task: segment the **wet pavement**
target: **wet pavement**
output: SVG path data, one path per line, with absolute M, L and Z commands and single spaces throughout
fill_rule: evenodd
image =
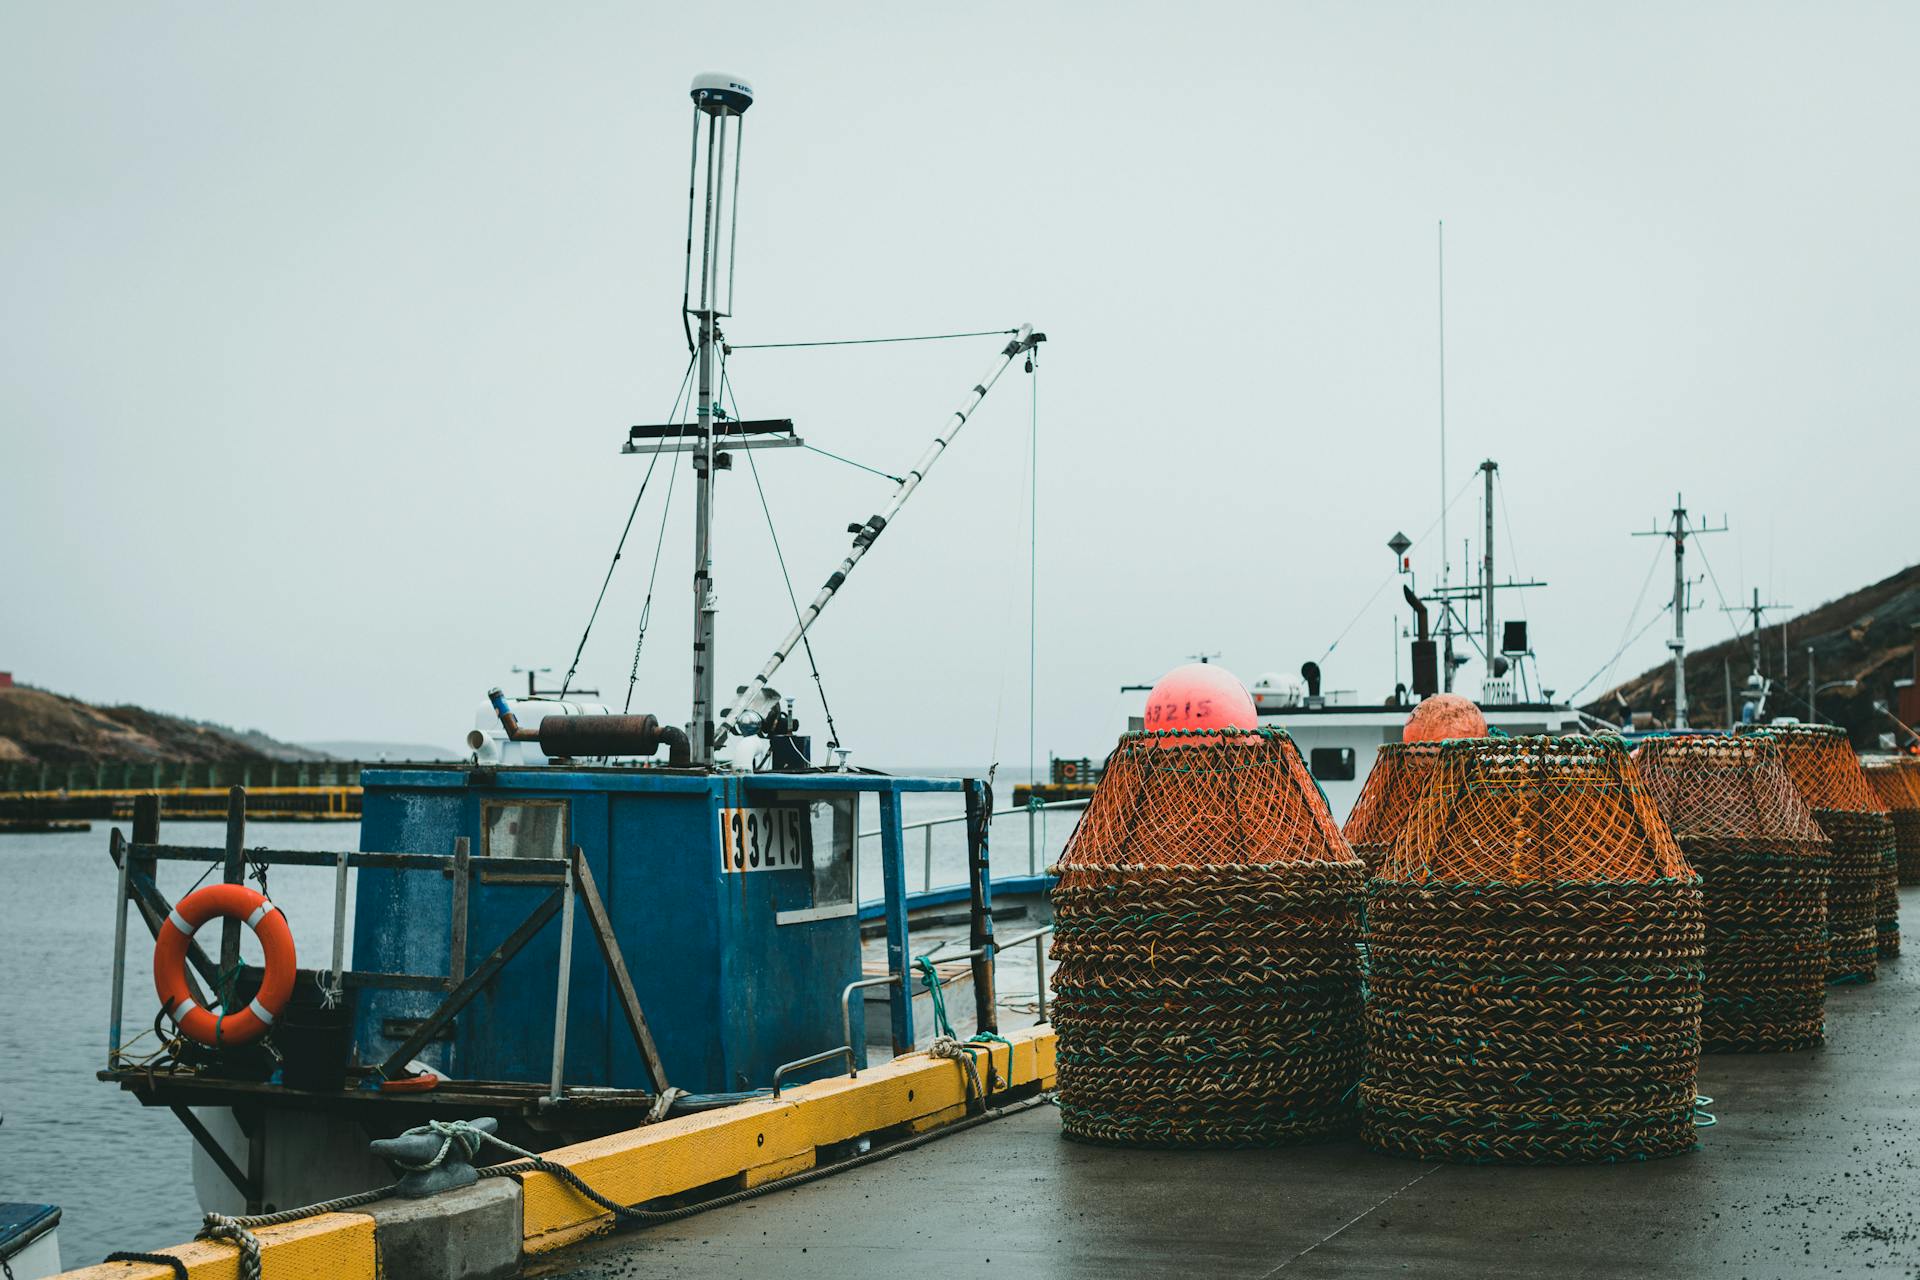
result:
M 1099 1149 L 1061 1139 L 1056 1110 L 1047 1104 L 867 1166 L 663 1227 L 618 1235 L 575 1250 L 546 1271 L 573 1280 L 633 1280 L 655 1276 L 895 1277 L 903 1273 L 1084 1277 L 1128 1276 L 1325 1277 L 1920 1276 L 1920 954 L 1883 964 L 1879 983 L 1829 989 L 1827 1048 L 1798 1054 L 1707 1057 L 1699 1081 L 1717 1119 L 1693 1154 L 1644 1164 L 1536 1169 L 1427 1164 L 1371 1154 L 1352 1142 L 1282 1150 L 1183 1153 Z M 1906 904 L 1920 904 L 1920 890 L 1905 889 Z

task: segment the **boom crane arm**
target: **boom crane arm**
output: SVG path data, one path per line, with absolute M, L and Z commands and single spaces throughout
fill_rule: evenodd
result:
M 722 710 L 714 732 L 716 748 L 730 736 L 742 732 L 741 720 L 750 713 L 764 716 L 778 702 L 778 695 L 770 689 L 770 681 L 838 592 L 845 581 L 945 451 L 1013 360 L 1046 340 L 1043 333 L 1035 333 L 1031 324 L 1021 325 L 985 375 L 977 381 L 943 428 L 900 482 L 881 512 L 847 528 L 854 535 L 851 550 L 808 605 L 802 610 L 795 624 L 750 683 L 737 687 L 734 706 Z

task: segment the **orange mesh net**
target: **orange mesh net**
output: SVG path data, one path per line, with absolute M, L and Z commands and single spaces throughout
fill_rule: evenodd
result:
M 1899 759 L 1879 759 L 1862 761 L 1862 769 L 1870 785 L 1885 807 L 1896 815 L 1902 812 L 1920 812 L 1920 769 L 1910 765 Z
M 1920 884 L 1920 765 L 1907 756 L 1864 761 L 1864 770 L 1871 786 L 1889 809 L 1895 836 L 1897 883 L 1903 885 Z
M 1370 871 L 1375 870 L 1391 848 L 1419 800 L 1427 793 L 1441 751 L 1438 742 L 1402 742 L 1382 746 L 1343 830 L 1344 837 Z
M 1408 882 L 1636 882 L 1691 877 L 1691 872 L 1618 737 L 1536 736 L 1441 743 L 1432 784 L 1377 873 L 1381 879 Z
M 1686 735 L 1649 738 L 1631 752 L 1636 768 L 1676 840 L 1737 840 L 1747 844 L 1779 845 L 1779 853 L 1820 853 L 1827 842 L 1788 774 L 1775 741 L 1756 735 L 1740 737 Z
M 1775 742 L 1763 736 L 1684 735 L 1649 738 L 1633 751 L 1634 763 L 1681 849 L 1702 880 L 1706 925 L 1705 1001 L 1702 1014 L 1702 1043 L 1708 1052 L 1779 1052 L 1823 1044 L 1829 924 L 1829 843 L 1787 775 Z
M 1775 740 L 1789 775 L 1832 845 L 1832 869 L 1829 890 L 1829 942 L 1828 975 L 1830 981 L 1874 981 L 1878 959 L 1898 955 L 1898 858 L 1894 824 L 1887 808 L 1868 780 L 1844 728 L 1820 725 L 1766 725 L 1741 730 Z
M 1885 807 L 1867 781 L 1846 731 L 1838 726 L 1810 725 L 1770 725 L 1742 729 L 1742 734 L 1753 733 L 1772 738 L 1780 748 L 1783 763 L 1806 804 L 1814 809 L 1885 812 Z
M 1123 737 L 1056 869 L 1059 879 L 1051 891 L 1059 1106 L 1064 1133 L 1088 1141 L 1155 1146 L 1242 1146 L 1304 1141 L 1349 1129 L 1362 1051 L 1360 950 L 1363 877 L 1291 740 L 1283 731 L 1162 730 Z
M 1352 855 L 1289 735 L 1280 730 L 1175 730 L 1127 734 L 1109 758 L 1097 790 L 1060 859 L 1057 872 L 1068 879 L 1077 871 L 1123 866 L 1238 866 L 1352 859 Z

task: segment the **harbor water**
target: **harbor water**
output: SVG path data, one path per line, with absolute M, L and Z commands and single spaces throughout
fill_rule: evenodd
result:
M 85 833 L 0 834 L 0 1059 L 0 1200 L 58 1203 L 64 1211 L 59 1237 L 66 1266 L 98 1261 L 111 1250 L 159 1247 L 189 1239 L 201 1220 L 191 1181 L 191 1139 L 170 1111 L 143 1106 L 94 1075 L 105 1063 L 111 980 L 116 877 L 108 851 L 110 822 Z M 303 967 L 325 966 L 331 953 L 333 872 L 325 868 L 277 868 L 270 871 L 269 894 L 288 916 Z M 129 913 L 125 1030 L 135 1056 L 154 1050 L 150 938 L 136 915 Z M 359 847 L 358 823 L 290 823 L 250 825 L 248 846 L 336 851 Z M 1027 816 L 1005 814 L 994 823 L 993 850 L 996 875 L 1023 874 L 1028 865 Z M 932 884 L 964 882 L 964 823 L 932 827 Z M 1079 813 L 1068 809 L 1036 815 L 1036 864 L 1043 866 L 1059 855 Z M 175 902 L 203 878 L 218 879 L 218 863 L 161 863 L 161 889 Z M 220 823 L 165 822 L 162 842 L 219 849 L 225 837 Z M 906 797 L 907 823 L 958 812 L 958 799 L 950 794 Z M 859 896 L 866 900 L 880 895 L 877 839 L 861 845 Z M 906 832 L 907 881 L 912 892 L 921 889 L 927 850 L 922 831 Z M 878 827 L 869 803 L 862 830 Z M 242 953 L 258 963 L 249 934 Z

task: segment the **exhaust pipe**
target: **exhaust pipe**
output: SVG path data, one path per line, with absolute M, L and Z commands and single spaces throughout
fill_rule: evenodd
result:
M 519 742 L 537 742 L 546 755 L 556 757 L 653 756 L 663 744 L 667 748 L 670 767 L 687 767 L 690 763 L 690 744 L 685 731 L 675 726 L 661 724 L 654 715 L 551 715 L 543 717 L 537 730 L 528 729 L 521 725 L 498 688 L 489 690 L 488 698 L 509 740 Z
M 572 757 L 654 755 L 663 744 L 668 748 L 668 762 L 673 767 L 687 767 L 690 762 L 690 745 L 686 733 L 676 726 L 662 725 L 652 714 L 630 715 L 551 715 L 543 718 L 535 737 L 546 755 Z

